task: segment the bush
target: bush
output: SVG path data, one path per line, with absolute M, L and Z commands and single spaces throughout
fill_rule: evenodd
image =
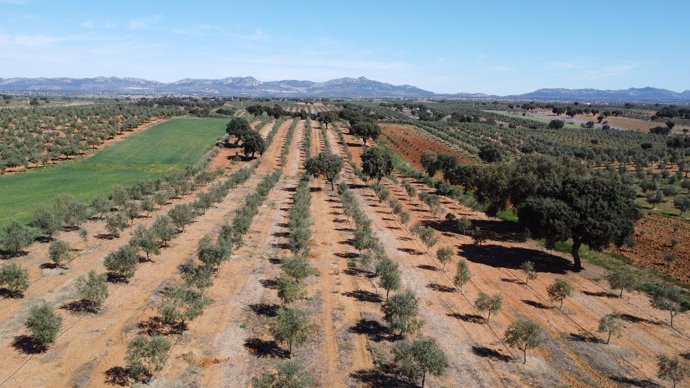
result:
M 177 286 L 165 292 L 164 300 L 159 306 L 159 312 L 166 324 L 171 325 L 179 324 L 183 327 L 190 321 L 196 318 L 202 314 L 205 307 L 212 302 L 209 298 L 205 297 L 202 292 L 190 288 L 186 286 Z
M 72 259 L 70 246 L 64 241 L 60 240 L 54 240 L 49 246 L 48 252 L 51 260 L 54 264 L 59 266 L 63 264 L 63 263 Z
M 137 267 L 139 261 L 135 250 L 131 245 L 127 244 L 108 254 L 104 261 L 104 266 L 111 272 L 127 279 L 133 276 L 136 271 Z
M 278 281 L 278 289 L 277 293 L 284 306 L 292 303 L 304 297 L 304 291 L 300 283 L 294 278 L 290 276 L 282 276 Z
M 194 220 L 195 214 L 194 210 L 191 205 L 187 204 L 178 204 L 171 209 L 168 214 L 174 225 L 180 230 L 184 231 L 184 227 L 189 224 Z
M 298 360 L 288 360 L 281 363 L 276 367 L 276 371 L 273 373 L 264 369 L 259 376 L 255 376 L 252 380 L 252 386 L 256 388 L 309 388 L 315 386 L 314 380 L 304 369 L 303 365 Z
M 25 322 L 25 325 L 32 335 L 34 339 L 44 346 L 51 343 L 56 339 L 62 324 L 62 317 L 55 313 L 54 308 L 44 301 L 37 305 L 35 305 L 30 308 L 28 317 Z
M 45 207 L 41 207 L 35 211 L 32 217 L 31 225 L 35 228 L 39 230 L 44 236 L 51 237 L 55 233 L 60 230 L 62 222 L 58 214 L 52 210 Z
M 0 248 L 5 251 L 11 254 L 17 254 L 30 245 L 35 240 L 35 233 L 33 229 L 27 226 L 14 221 L 12 221 L 0 230 Z
M 418 301 L 414 293 L 409 290 L 396 294 L 391 297 L 381 306 L 384 313 L 384 319 L 390 326 L 391 330 L 396 331 L 401 335 L 408 333 L 415 333 L 422 327 L 424 322 L 417 318 L 418 310 Z
M 125 360 L 132 376 L 137 380 L 148 382 L 154 373 L 158 371 L 163 367 L 171 346 L 167 339 L 161 336 L 156 336 L 150 337 L 140 334 L 133 338 L 128 345 Z
M 28 271 L 24 269 L 16 263 L 9 263 L 0 267 L 0 286 L 6 289 L 14 296 L 20 296 L 29 286 Z
M 535 266 L 534 262 L 530 261 L 525 261 L 521 264 L 521 268 L 526 278 L 525 282 L 527 285 L 529 280 L 532 280 L 537 278 L 537 273 L 535 270 Z
M 205 265 L 197 266 L 192 259 L 189 259 L 178 266 L 178 271 L 186 286 L 196 288 L 200 290 L 204 290 L 212 285 L 212 269 Z
M 283 258 L 281 267 L 284 273 L 289 276 L 295 279 L 299 282 L 308 276 L 313 274 L 315 270 L 312 266 L 307 259 L 301 256 L 296 256 L 292 258 Z
M 107 275 L 103 274 L 99 275 L 95 271 L 91 270 L 87 275 L 83 275 L 76 279 L 76 288 L 78 293 L 82 299 L 90 304 L 90 308 L 95 311 L 99 310 L 102 305 L 108 297 Z

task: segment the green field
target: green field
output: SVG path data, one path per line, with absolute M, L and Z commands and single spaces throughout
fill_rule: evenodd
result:
M 39 206 L 51 203 L 59 194 L 68 193 L 83 201 L 88 201 L 96 196 L 109 193 L 114 186 L 131 184 L 140 180 L 155 179 L 195 163 L 207 152 L 214 142 L 224 134 L 225 119 L 196 119 L 187 118 L 171 120 L 153 127 L 139 134 L 130 137 L 87 158 L 78 159 L 23 173 L 0 177 L 0 226 L 12 220 L 27 221 L 34 209 Z
M 552 120 L 535 117 L 527 116 L 523 116 L 520 114 L 515 114 L 503 111 L 495 110 L 485 110 L 485 112 L 491 113 L 520 120 L 527 122 L 532 121 L 547 124 Z M 578 125 L 570 122 L 565 122 L 565 128 L 575 129 L 582 128 Z M 558 117 L 553 119 L 559 119 Z

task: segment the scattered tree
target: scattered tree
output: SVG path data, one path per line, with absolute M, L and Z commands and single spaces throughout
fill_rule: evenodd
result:
M 252 130 L 247 120 L 241 117 L 233 117 L 227 125 L 226 128 L 226 132 L 229 137 L 235 137 L 235 144 L 237 144 L 243 140 L 244 136 Z
M 682 216 L 686 211 L 690 210 L 690 197 L 688 196 L 677 196 L 674 200 L 673 204 L 675 208 L 679 210 L 680 212 L 679 216 Z
M 449 246 L 439 248 L 436 255 L 437 259 L 442 265 L 442 270 L 445 271 L 445 267 L 448 262 L 452 259 L 454 252 L 453 248 Z
M 599 322 L 598 332 L 608 333 L 607 337 L 606 344 L 609 344 L 611 336 L 613 335 L 617 337 L 621 337 L 624 327 L 624 325 L 620 314 L 616 313 L 611 313 L 602 317 Z
M 492 144 L 488 144 L 481 147 L 478 155 L 481 160 L 488 163 L 496 163 L 501 161 L 503 156 L 501 152 L 497 146 Z
M 249 131 L 244 135 L 243 142 L 243 153 L 248 157 L 254 158 L 256 152 L 262 155 L 266 151 L 267 145 L 264 139 L 258 132 L 254 131 Z
M 545 341 L 542 329 L 532 320 L 521 318 L 509 326 L 505 333 L 505 340 L 508 346 L 517 348 L 523 351 L 523 363 L 526 363 L 526 356 L 527 350 L 534 348 L 540 345 Z
M 572 284 L 568 280 L 562 279 L 555 279 L 553 283 L 547 287 L 547 292 L 551 301 L 554 302 L 560 302 L 559 309 L 562 309 L 563 302 L 566 298 L 572 296 L 574 290 Z
M 317 156 L 308 159 L 305 163 L 305 168 L 308 174 L 314 176 L 323 176 L 330 182 L 332 191 L 335 189 L 334 184 L 343 166 L 343 159 L 340 157 L 328 151 L 324 151 Z
M 673 387 L 675 388 L 678 383 L 683 381 L 690 373 L 690 367 L 686 361 L 677 356 L 660 355 L 658 358 L 658 370 L 657 377 L 663 380 L 670 381 Z
M 12 221 L 0 230 L 0 247 L 5 251 L 11 254 L 19 254 L 22 250 L 30 245 L 34 240 L 35 234 L 33 229 L 16 221 Z
M 361 154 L 362 166 L 362 170 L 365 175 L 371 179 L 375 179 L 379 182 L 382 178 L 391 174 L 393 170 L 393 159 L 390 151 L 381 147 L 374 147 L 366 150 Z
M 401 285 L 401 276 L 398 264 L 387 257 L 385 257 L 379 261 L 376 266 L 376 274 L 380 277 L 379 285 L 386 290 L 386 301 L 388 301 L 389 294 L 391 290 L 398 290 Z
M 637 282 L 636 275 L 629 271 L 625 270 L 612 270 L 607 273 L 606 277 L 610 286 L 614 290 L 620 290 L 619 297 L 622 297 L 623 292 L 626 291 L 630 292 L 636 288 Z
M 526 277 L 525 283 L 528 284 L 529 280 L 532 280 L 537 278 L 537 273 L 535 269 L 535 265 L 534 262 L 530 261 L 525 261 L 521 264 L 521 268 Z
M 381 133 L 381 129 L 379 125 L 375 122 L 368 120 L 363 120 L 355 123 L 350 129 L 351 134 L 358 137 L 362 139 L 366 148 L 368 139 L 370 139 L 374 141 L 377 140 Z
M 401 335 L 408 333 L 415 333 L 420 329 L 424 322 L 417 318 L 418 310 L 418 301 L 414 293 L 410 290 L 406 290 L 391 297 L 381 306 L 384 313 L 384 319 L 390 326 L 391 330 L 396 331 Z
M 127 244 L 108 254 L 104 260 L 104 266 L 111 272 L 127 279 L 133 276 L 136 270 L 139 261 L 135 250 L 131 245 Z
M 490 295 L 480 291 L 474 304 L 475 308 L 479 311 L 483 313 L 488 313 L 486 318 L 486 322 L 488 323 L 492 314 L 497 312 L 501 309 L 502 305 L 502 296 L 499 294 Z
M 673 326 L 673 319 L 675 315 L 683 311 L 681 291 L 678 286 L 670 285 L 658 285 L 653 291 L 651 299 L 652 306 L 658 309 L 668 311 L 670 315 L 670 325 Z
M 454 285 L 459 288 L 459 289 L 462 294 L 462 287 L 470 281 L 471 277 L 471 273 L 467 261 L 461 258 L 457 265 L 457 269 L 456 274 L 453 280 Z
M 271 333 L 276 341 L 286 343 L 291 357 L 293 346 L 298 346 L 305 342 L 307 338 L 310 321 L 307 313 L 299 309 L 281 308 L 278 312 L 270 327 Z

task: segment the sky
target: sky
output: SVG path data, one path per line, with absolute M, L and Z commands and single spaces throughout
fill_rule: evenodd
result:
M 688 49 L 690 1 L 584 0 L 570 2 L 555 0 L 414 1 L 355 0 L 343 1 L 186 1 L 120 0 L 114 1 L 0 0 L 0 78 L 25 77 L 87 77 L 106 76 L 133 77 L 168 82 L 186 78 L 219 78 L 250 75 L 262 81 L 298 79 L 320 82 L 341 77 L 363 77 L 395 84 L 408 84 L 439 93 L 478 92 L 502 95 L 524 93 L 546 87 L 615 89 L 650 86 L 679 91 L 690 89 L 690 53 Z

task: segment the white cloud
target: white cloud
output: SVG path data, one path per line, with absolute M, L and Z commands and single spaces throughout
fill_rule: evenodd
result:
M 154 24 L 161 19 L 161 15 L 156 15 L 156 16 L 144 18 L 138 18 L 132 19 L 127 22 L 127 30 L 134 31 L 142 30 L 150 28 Z

